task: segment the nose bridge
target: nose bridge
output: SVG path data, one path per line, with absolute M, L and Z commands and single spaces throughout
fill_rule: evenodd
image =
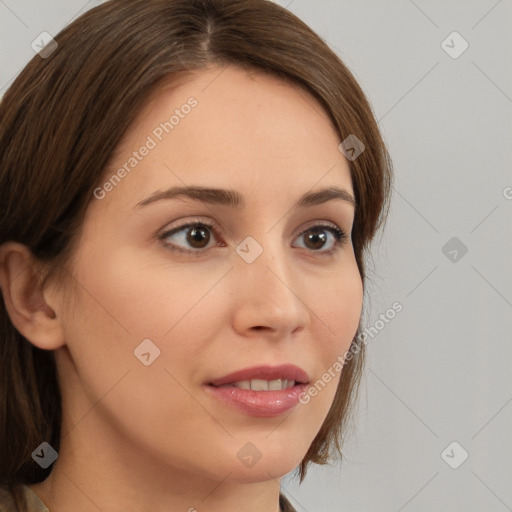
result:
M 259 240 L 254 237 L 248 237 L 236 248 L 240 258 L 237 262 L 234 276 L 237 299 L 237 321 L 240 328 L 265 327 L 279 331 L 280 335 L 284 335 L 284 331 L 292 331 L 307 322 L 307 309 L 301 300 L 300 277 L 299 273 L 292 261 L 291 254 L 276 232 L 257 235 Z

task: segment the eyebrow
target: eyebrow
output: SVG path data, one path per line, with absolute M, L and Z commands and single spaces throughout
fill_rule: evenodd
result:
M 230 189 L 212 188 L 200 186 L 186 186 L 188 187 L 175 186 L 163 191 L 157 191 L 137 204 L 137 207 L 145 206 L 160 200 L 167 200 L 179 197 L 185 197 L 210 204 L 214 204 L 236 208 L 243 208 L 245 205 L 245 197 L 238 192 Z M 328 201 L 338 199 L 346 202 L 356 208 L 356 201 L 352 194 L 345 189 L 332 186 L 316 191 L 307 193 L 300 197 L 294 208 L 301 208 L 310 207 L 322 204 Z

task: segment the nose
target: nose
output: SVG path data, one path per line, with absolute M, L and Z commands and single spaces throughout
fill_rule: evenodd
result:
M 233 294 L 233 324 L 236 331 L 243 336 L 265 336 L 277 340 L 286 338 L 302 330 L 310 320 L 310 314 L 307 304 L 306 276 L 293 261 L 292 256 L 285 248 L 276 243 L 274 248 L 266 247 L 258 258 L 250 264 L 240 258 L 231 274 Z

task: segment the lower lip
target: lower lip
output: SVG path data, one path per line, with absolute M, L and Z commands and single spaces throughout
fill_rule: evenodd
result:
M 232 387 L 217 387 L 210 385 L 205 386 L 206 390 L 225 403 L 236 408 L 243 413 L 256 417 L 273 417 L 278 416 L 290 410 L 296 406 L 302 393 L 306 390 L 307 384 L 296 384 L 293 387 L 281 390 L 265 391 L 258 391 L 243 389 Z

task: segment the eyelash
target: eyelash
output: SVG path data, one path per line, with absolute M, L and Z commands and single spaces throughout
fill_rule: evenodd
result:
M 166 248 L 174 252 L 196 256 L 202 256 L 200 255 L 209 249 L 193 249 L 187 250 L 165 242 L 166 238 L 187 228 L 196 227 L 201 227 L 210 229 L 216 238 L 219 238 L 220 236 L 214 224 L 208 221 L 192 221 L 167 231 L 158 237 L 164 244 Z M 330 256 L 339 251 L 343 245 L 348 242 L 348 238 L 345 232 L 336 225 L 330 223 L 328 224 L 319 224 L 310 226 L 299 234 L 298 237 L 301 237 L 309 231 L 318 228 L 325 229 L 333 234 L 335 238 L 335 243 L 331 249 L 324 251 L 318 250 L 320 251 L 311 250 L 311 252 L 319 254 L 323 256 Z

